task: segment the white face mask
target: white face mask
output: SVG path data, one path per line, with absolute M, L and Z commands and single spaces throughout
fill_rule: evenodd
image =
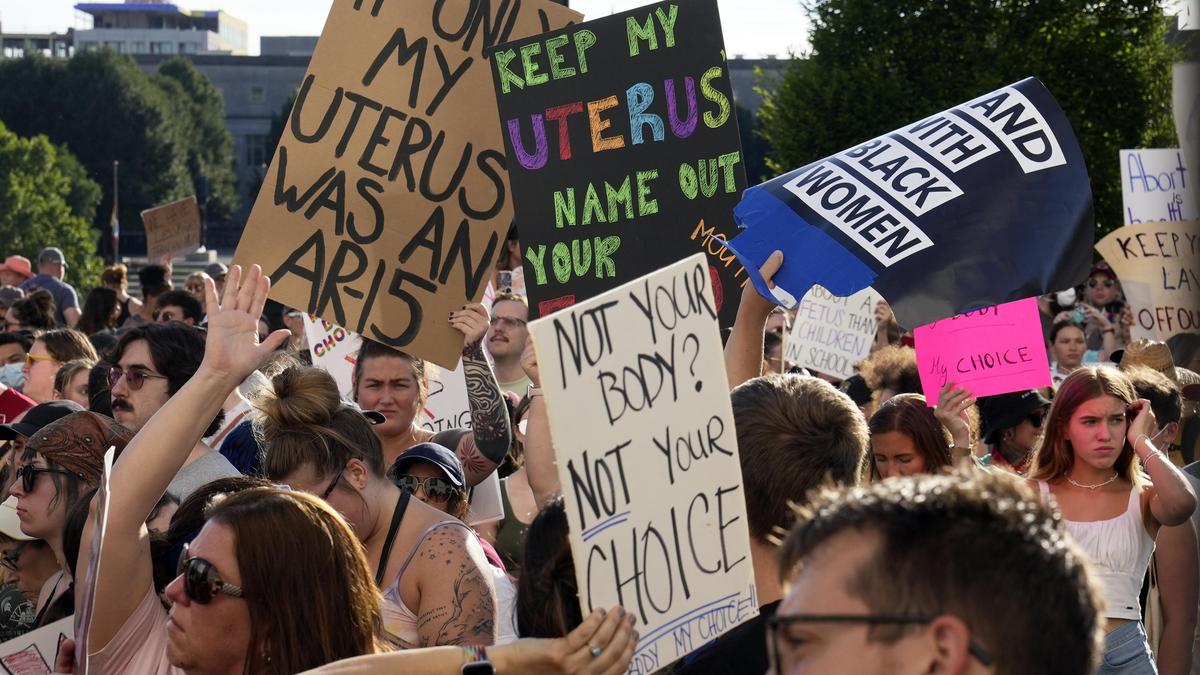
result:
M 24 362 L 6 364 L 0 368 L 0 384 L 20 390 L 22 389 L 25 382 L 25 375 L 23 370 Z

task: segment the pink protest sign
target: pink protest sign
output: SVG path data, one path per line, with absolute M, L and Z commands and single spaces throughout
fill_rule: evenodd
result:
M 940 391 L 947 381 L 952 381 L 969 390 L 976 396 L 986 396 L 1045 387 L 1051 384 L 1048 360 L 1040 322 L 1036 298 L 1028 298 L 965 313 L 916 328 L 915 333 L 916 354 L 923 391 L 929 405 L 936 405 Z

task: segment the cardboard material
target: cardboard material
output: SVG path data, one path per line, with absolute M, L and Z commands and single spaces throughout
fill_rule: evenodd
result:
M 150 209 L 141 212 L 147 240 L 147 259 L 158 260 L 166 255 L 174 256 L 194 252 L 201 244 L 201 216 L 195 195 Z
M 1200 333 L 1200 221 L 1184 222 L 1153 222 L 1127 226 L 1113 231 L 1094 247 L 1115 271 L 1134 313 L 1134 323 L 1131 329 L 1132 338 L 1145 337 L 1164 341 L 1176 334 L 1185 332 Z
M 72 638 L 74 634 L 73 623 L 75 616 L 69 616 L 0 645 L 0 671 L 6 675 L 48 675 L 52 673 L 59 646 L 63 640 Z
M 741 472 L 708 263 L 703 254 L 696 254 L 671 266 L 531 323 L 566 508 L 582 611 L 619 604 L 637 615 L 640 638 L 629 672 L 652 673 L 756 615 L 758 610 L 751 559 Z
M 492 61 L 501 123 L 507 148 L 531 317 L 542 316 L 615 287 L 698 252 L 706 252 L 722 326 L 732 326 L 740 287 L 748 277 L 722 242 L 735 231 L 732 210 L 747 185 L 716 0 L 655 3 L 498 47 Z
M 504 152 L 485 49 L 500 43 L 578 21 L 580 14 L 543 0 L 514 3 L 481 3 L 469 0 L 414 0 L 403 2 L 334 0 L 280 143 L 242 237 L 234 262 L 245 265 L 260 263 L 273 280 L 271 297 L 369 338 L 409 352 L 443 366 L 452 368 L 459 358 L 461 339 L 445 319 L 451 310 L 480 299 L 512 219 Z
M 1124 224 L 1128 225 L 1156 221 L 1185 221 L 1200 218 L 1193 175 L 1188 169 L 1183 152 L 1177 149 L 1120 150 Z
M 790 333 L 785 343 L 785 359 L 801 367 L 841 379 L 846 379 L 855 373 L 855 364 L 868 356 L 875 338 L 876 328 L 875 307 L 882 297 L 870 287 L 847 297 L 836 297 L 822 287 L 814 286 L 801 301 Z
M 950 380 L 971 391 L 974 396 L 989 396 L 1051 386 L 1051 376 L 1036 297 L 985 308 L 916 328 L 914 332 L 916 355 L 924 396 L 930 406 L 938 405 L 941 388 Z

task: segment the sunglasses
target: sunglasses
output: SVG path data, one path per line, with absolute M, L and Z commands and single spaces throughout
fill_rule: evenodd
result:
M 527 321 L 518 318 L 495 316 L 489 319 L 489 325 L 494 327 L 498 324 L 502 324 L 509 328 L 515 328 L 522 327 L 527 325 Z
M 1115 284 L 1114 280 L 1107 278 L 1102 281 L 1098 281 L 1098 280 L 1094 278 L 1090 278 L 1087 283 L 1088 288 L 1094 288 L 1101 283 L 1103 284 L 1105 288 L 1112 288 Z
M 165 376 L 141 369 L 131 369 L 127 371 L 118 366 L 113 366 L 108 375 L 109 388 L 115 388 L 116 384 L 124 377 L 129 390 L 133 391 L 137 391 L 141 389 L 147 378 L 169 379 Z
M 208 561 L 202 558 L 188 556 L 188 544 L 184 544 L 180 558 L 177 573 L 184 580 L 184 590 L 190 601 L 203 605 L 208 604 L 218 595 L 236 598 L 244 598 L 244 593 L 243 589 L 235 585 L 224 582 L 214 566 Z
M 29 542 L 20 542 L 0 557 L 0 565 L 13 572 L 19 572 L 18 566 L 19 560 L 24 549 L 28 546 Z
M 32 353 L 26 354 L 24 363 L 26 368 L 32 368 L 35 363 L 40 361 L 51 362 L 56 362 L 56 359 L 52 356 L 48 354 L 44 354 L 36 355 Z
M 422 488 L 426 496 L 431 500 L 440 502 L 447 501 L 456 490 L 450 482 L 442 478 L 436 477 L 429 477 L 422 480 L 416 476 L 408 475 L 399 475 L 396 480 L 398 486 L 403 490 L 415 495 L 418 487 Z
M 15 477 L 21 481 L 21 486 L 24 493 L 31 493 L 35 489 L 37 477 L 42 474 L 54 474 L 70 476 L 76 475 L 71 472 L 59 469 L 45 469 L 39 468 L 33 465 L 23 465 L 16 470 Z

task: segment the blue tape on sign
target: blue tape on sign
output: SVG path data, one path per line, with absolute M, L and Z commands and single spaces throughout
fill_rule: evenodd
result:
M 826 233 L 808 223 L 791 208 L 765 189 L 753 188 L 745 192 L 743 199 L 733 211 L 739 223 L 756 223 L 727 242 L 727 247 L 735 253 L 761 296 L 789 308 L 801 299 L 814 283 L 819 283 L 835 296 L 844 297 L 870 286 L 876 277 L 875 272 Z M 775 250 L 783 251 L 785 261 L 773 278 L 776 288 L 770 290 L 759 273 L 760 267 Z

